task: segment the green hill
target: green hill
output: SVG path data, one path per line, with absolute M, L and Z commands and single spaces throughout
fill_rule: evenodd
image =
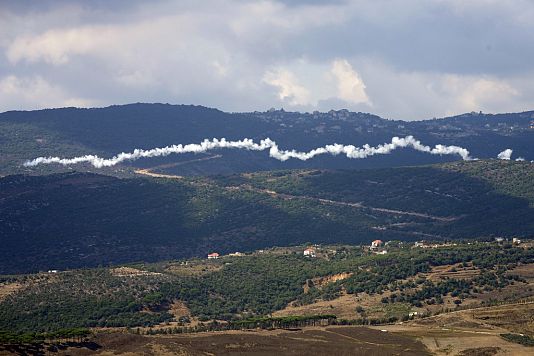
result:
M 209 178 L 159 179 L 149 178 L 123 179 L 86 173 L 69 173 L 44 176 L 9 176 L 0 179 L 0 273 L 13 273 L 114 264 L 136 261 L 150 261 L 201 256 L 215 250 L 222 253 L 305 243 L 368 243 L 374 239 L 393 240 L 447 239 L 504 236 L 530 236 L 534 230 L 534 164 L 522 162 L 478 161 L 431 166 L 352 171 L 325 171 L 319 170 L 281 171 Z
M 360 146 L 365 144 L 376 145 L 391 141 L 391 137 L 412 135 L 427 145 L 456 145 L 468 148 L 474 157 L 493 158 L 504 149 L 514 149 L 514 158 L 520 156 L 534 160 L 534 131 L 530 127 L 534 112 L 490 115 L 473 113 L 449 118 L 409 122 L 383 119 L 375 115 L 344 110 L 326 112 L 303 113 L 280 110 L 246 113 L 227 113 L 198 105 L 135 104 L 86 109 L 68 108 L 0 113 L 0 175 L 21 173 L 40 174 L 67 171 L 65 167 L 54 165 L 29 168 L 21 166 L 24 161 L 41 156 L 55 156 L 68 157 L 91 154 L 108 157 L 137 148 L 147 149 L 175 144 L 197 143 L 206 138 L 223 137 L 232 140 L 247 138 L 258 140 L 268 137 L 278 142 L 282 149 L 307 150 L 332 143 L 349 144 Z M 285 169 L 318 168 L 325 169 L 370 168 L 436 163 L 459 159 L 453 156 L 428 155 L 407 149 L 397 151 L 389 155 L 371 157 L 364 160 L 352 160 L 342 157 L 319 157 L 305 162 L 294 160 L 280 162 L 268 157 L 267 152 L 255 152 L 224 150 L 217 152 L 222 157 L 209 162 L 199 161 L 173 168 L 172 173 L 183 175 L 207 175 Z M 155 165 L 191 159 L 189 155 L 174 156 L 166 158 L 136 161 L 133 166 Z M 129 163 L 109 169 L 106 173 L 120 174 Z M 92 171 L 91 167 L 80 165 L 74 168 L 80 171 Z

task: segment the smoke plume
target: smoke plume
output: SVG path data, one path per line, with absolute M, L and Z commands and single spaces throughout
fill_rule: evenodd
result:
M 171 154 L 200 153 L 218 149 L 243 149 L 253 151 L 260 151 L 269 150 L 269 156 L 281 161 L 285 161 L 292 158 L 306 161 L 319 155 L 328 154 L 335 156 L 342 154 L 351 159 L 361 159 L 376 155 L 386 155 L 399 148 L 410 148 L 420 152 L 436 155 L 458 155 L 464 160 L 471 160 L 468 149 L 456 146 L 446 146 L 438 144 L 432 148 L 422 144 L 412 136 L 407 136 L 403 138 L 393 137 L 391 142 L 373 147 L 367 144 L 360 147 L 350 145 L 334 144 L 316 148 L 306 152 L 301 152 L 294 150 L 280 150 L 276 142 L 268 138 L 256 143 L 251 139 L 246 138 L 238 141 L 228 141 L 224 138 L 220 139 L 205 140 L 198 144 L 174 145 L 146 150 L 142 149 L 136 149 L 128 153 L 121 153 L 111 158 L 106 159 L 93 155 L 88 155 L 71 158 L 49 157 L 39 157 L 24 163 L 26 167 L 36 166 L 42 164 L 51 164 L 72 165 L 82 163 L 89 163 L 98 168 L 113 166 L 125 161 L 132 161 L 143 158 L 167 156 Z
M 512 155 L 513 151 L 512 149 L 506 149 L 498 154 L 497 158 L 503 160 L 510 160 Z

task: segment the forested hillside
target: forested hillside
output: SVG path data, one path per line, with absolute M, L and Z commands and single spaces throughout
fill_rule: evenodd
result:
M 6 276 L 0 279 L 0 291 L 12 287 L 0 301 L 0 330 L 31 332 L 55 331 L 62 328 L 95 327 L 138 327 L 173 322 L 166 330 L 193 330 L 191 321 L 209 322 L 215 320 L 262 326 L 260 316 L 268 315 L 285 308 L 290 302 L 295 306 L 305 306 L 322 300 L 334 303 L 343 294 L 351 295 L 352 315 L 358 315 L 358 324 L 385 323 L 408 319 L 410 310 L 416 310 L 422 313 L 445 311 L 464 303 L 473 306 L 484 304 L 491 299 L 510 302 L 525 296 L 532 296 L 532 278 L 525 279 L 515 267 L 531 267 L 534 260 L 534 249 L 480 242 L 432 249 L 413 248 L 409 245 L 388 246 L 389 253 L 385 256 L 370 254 L 368 250 L 353 246 L 326 246 L 317 248 L 320 258 L 306 258 L 301 255 L 302 248 L 265 251 L 246 256 L 228 257 L 212 261 L 195 260 L 132 265 L 128 267 L 81 270 L 20 276 Z M 361 298 L 375 300 L 374 311 L 355 308 Z M 344 272 L 345 278 L 322 285 L 317 282 L 318 278 L 336 275 Z M 442 276 L 434 272 L 443 268 L 452 270 Z M 173 310 L 172 305 L 181 305 L 182 311 Z M 456 277 L 456 269 L 464 271 L 461 277 Z M 433 278 L 424 278 L 432 273 Z
M 69 173 L 45 176 L 11 176 L 0 179 L 0 233 L 2 245 L 0 252 L 0 274 L 104 265 L 138 261 L 152 261 L 204 255 L 214 250 L 225 253 L 237 250 L 251 250 L 272 246 L 284 246 L 305 243 L 367 243 L 377 238 L 388 240 L 448 239 L 503 236 L 530 236 L 534 228 L 534 211 L 532 207 L 534 186 L 534 164 L 523 162 L 478 161 L 432 166 L 350 171 L 299 170 L 200 178 L 147 178 L 127 179 L 84 173 Z
M 376 145 L 391 141 L 391 137 L 412 135 L 427 145 L 441 144 L 462 146 L 470 150 L 473 156 L 481 158 L 495 158 L 498 153 L 507 148 L 514 149 L 514 156 L 534 160 L 534 131 L 531 127 L 533 112 L 491 115 L 473 113 L 449 118 L 412 122 L 386 120 L 374 115 L 343 110 L 324 113 L 302 113 L 279 110 L 248 113 L 227 113 L 199 106 L 155 104 L 133 104 L 93 109 L 70 108 L 0 113 L 0 174 L 26 173 L 37 174 L 66 171 L 65 167 L 51 166 L 40 166 L 30 169 L 21 165 L 24 161 L 40 156 L 75 156 L 85 154 L 96 154 L 108 157 L 121 152 L 141 148 L 145 149 L 175 144 L 197 143 L 206 138 L 225 138 L 235 140 L 245 138 L 259 139 L 270 138 L 278 142 L 281 149 L 307 150 L 328 144 Z M 442 162 L 459 159 L 453 156 L 431 156 L 409 150 L 397 151 L 390 155 L 373 157 L 363 160 L 351 160 L 341 157 L 320 157 L 304 162 L 294 160 L 279 162 L 268 157 L 267 152 L 225 151 L 216 152 L 221 156 L 211 161 L 197 161 L 175 166 L 169 171 L 175 174 L 191 175 L 227 174 L 276 169 L 301 168 L 361 168 L 384 167 Z M 134 162 L 137 167 L 154 166 L 166 163 L 189 161 L 195 156 L 188 155 Z M 75 166 L 78 171 L 92 171 L 91 166 Z M 120 174 L 124 166 L 112 169 L 107 173 Z

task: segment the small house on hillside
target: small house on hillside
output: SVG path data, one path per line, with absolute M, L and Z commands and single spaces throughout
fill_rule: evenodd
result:
M 383 245 L 383 242 L 380 240 L 374 240 L 373 242 L 372 240 L 371 247 L 373 248 L 377 248 Z
M 307 257 L 315 258 L 316 256 L 316 254 L 315 249 L 311 248 L 308 248 L 304 250 L 303 253 L 304 256 Z
M 218 253 L 214 252 L 215 253 L 211 253 L 207 255 L 207 258 L 210 259 L 217 259 L 221 256 Z
M 227 256 L 236 257 L 240 257 L 245 256 L 245 254 L 241 252 L 233 252 L 235 253 L 231 253 Z

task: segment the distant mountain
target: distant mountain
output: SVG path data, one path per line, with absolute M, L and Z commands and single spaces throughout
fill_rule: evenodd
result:
M 160 179 L 145 178 L 125 179 L 87 173 L 66 173 L 43 176 L 27 176 L 17 175 L 0 178 L 0 274 L 104 265 L 138 261 L 151 261 L 199 256 L 215 251 L 222 253 L 307 243 L 368 243 L 374 239 L 393 240 L 448 239 L 503 236 L 531 236 L 534 229 L 534 164 L 525 162 L 508 162 L 491 160 L 441 164 L 436 166 L 336 171 L 315 170 L 279 171 L 206 178 Z
M 326 144 L 337 143 L 359 145 L 367 144 L 375 145 L 390 141 L 393 136 L 413 135 L 427 145 L 441 144 L 462 146 L 470 150 L 473 156 L 481 158 L 493 158 L 506 147 L 514 150 L 514 157 L 534 158 L 534 112 L 529 112 L 493 115 L 472 113 L 448 118 L 413 122 L 383 119 L 374 115 L 343 110 L 320 113 L 303 113 L 272 110 L 267 112 L 229 113 L 199 106 L 158 104 L 132 104 L 105 108 L 85 109 L 68 108 L 33 111 L 14 111 L 0 114 L 0 175 L 19 173 L 39 174 L 66 171 L 65 167 L 49 166 L 30 169 L 21 166 L 23 161 L 39 156 L 74 156 L 88 153 L 109 156 L 136 148 L 151 148 L 182 143 L 196 143 L 206 138 L 242 139 L 246 137 L 259 140 L 268 137 L 277 141 L 282 149 L 308 150 Z M 370 168 L 433 163 L 456 160 L 456 157 L 431 156 L 409 150 L 397 151 L 390 155 L 373 157 L 363 160 L 352 160 L 342 157 L 320 157 L 304 162 L 294 160 L 279 162 L 268 157 L 267 152 L 224 151 L 217 152 L 217 159 L 199 160 L 195 155 L 171 156 L 165 159 L 142 160 L 106 171 L 106 173 L 118 174 L 130 166 L 149 167 L 172 163 L 184 163 L 165 168 L 165 172 L 183 175 L 205 175 L 293 168 Z M 87 166 L 77 166 L 78 171 L 95 171 Z

